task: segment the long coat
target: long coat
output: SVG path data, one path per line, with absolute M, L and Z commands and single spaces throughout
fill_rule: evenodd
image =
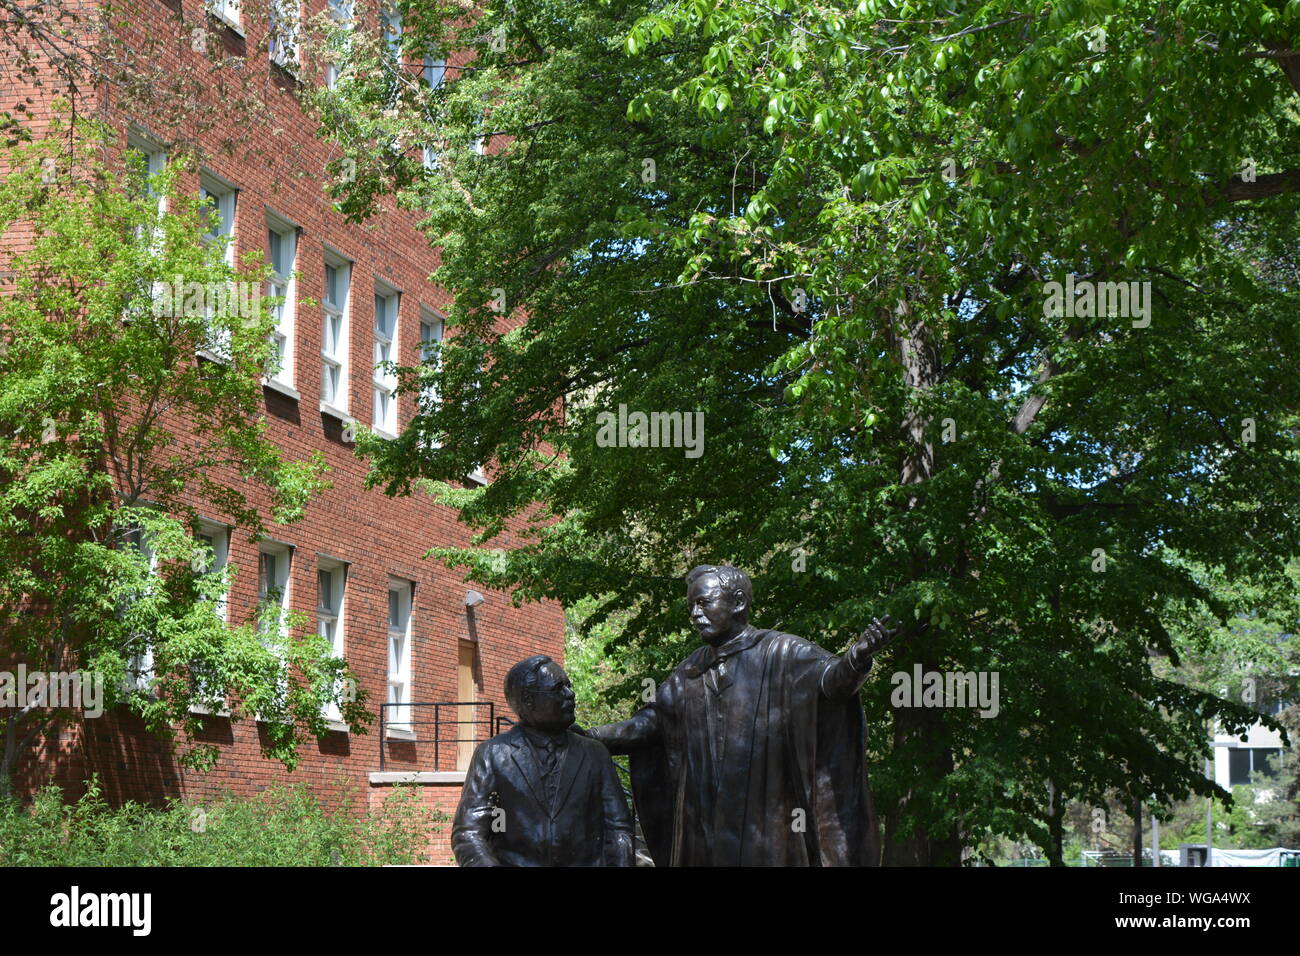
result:
M 711 649 L 703 646 L 679 665 L 658 689 L 656 700 L 624 724 L 602 727 L 614 752 L 630 752 L 633 790 L 649 848 L 657 866 L 870 866 L 879 863 L 879 836 L 864 766 L 865 730 L 862 709 L 855 690 L 830 700 L 822 691 L 822 678 L 840 659 L 801 637 L 756 628 L 740 644 L 721 674 L 709 677 Z
M 553 805 L 547 802 L 542 770 L 522 728 L 517 726 L 478 745 L 471 761 L 453 825 L 452 848 L 460 866 L 630 866 L 633 862 L 632 824 L 625 797 L 609 753 L 599 742 L 568 732 L 558 768 L 559 782 Z

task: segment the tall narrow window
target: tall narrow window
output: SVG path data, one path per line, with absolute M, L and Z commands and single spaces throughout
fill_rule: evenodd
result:
M 322 349 L 322 410 L 345 418 L 348 410 L 348 320 L 351 265 L 343 260 L 327 258 L 325 265 L 325 278 Z
M 269 23 L 268 46 L 271 61 L 291 72 L 296 72 L 299 61 L 299 47 L 300 9 L 298 0 L 270 0 L 268 13 Z
M 259 622 L 264 642 L 269 645 L 273 643 L 281 648 L 276 653 L 283 654 L 282 642 L 287 636 L 287 611 L 289 607 L 289 590 L 292 549 L 287 545 L 263 543 L 259 551 L 258 582 L 258 602 Z M 287 693 L 287 658 L 282 656 L 279 689 L 281 694 Z
M 380 8 L 381 25 L 386 52 L 389 58 L 396 63 L 400 63 L 402 52 L 401 48 L 402 20 L 400 11 L 390 3 L 384 3 Z
M 344 612 L 347 566 L 340 562 L 320 557 L 318 565 L 317 584 L 317 633 L 328 642 L 335 658 L 345 659 Z M 342 722 L 343 716 L 337 702 L 330 701 L 324 709 L 325 719 Z M 335 687 L 336 696 L 341 688 Z
M 126 159 L 131 182 L 138 195 L 147 194 L 157 197 L 160 213 L 164 207 L 164 198 L 148 180 L 162 171 L 166 162 L 166 153 L 159 145 L 145 138 L 142 134 L 131 132 L 128 136 Z
M 207 228 L 204 235 L 204 241 L 211 244 L 221 244 L 225 265 L 234 267 L 234 245 L 236 194 L 234 189 L 205 174 L 200 180 L 200 194 L 206 205 L 204 216 Z M 213 360 L 230 361 L 230 315 L 239 299 L 228 289 L 204 289 L 203 312 L 209 323 L 208 336 L 201 354 Z M 216 303 L 222 299 L 227 303 L 227 319 L 216 321 Z
M 166 212 L 166 198 L 151 180 L 165 168 L 166 154 L 161 147 L 135 131 L 129 133 L 125 158 L 127 169 L 128 188 L 134 198 L 152 197 L 160 216 Z M 136 285 L 137 295 L 126 306 L 123 317 L 127 322 L 144 312 L 157 308 L 163 285 L 161 280 L 153 282 L 151 289 L 147 280 L 141 278 Z M 143 244 L 147 243 L 155 254 L 162 251 L 162 227 L 148 228 L 142 225 L 136 228 L 135 236 Z M 175 311 L 178 307 L 173 301 L 171 308 Z
M 430 90 L 437 89 L 444 82 L 446 70 L 446 60 L 425 56 L 422 73 L 424 81 Z M 422 150 L 422 161 L 425 168 L 432 169 L 438 165 L 438 153 L 432 146 L 425 146 Z
M 154 657 L 151 636 L 142 630 L 131 634 L 131 652 L 128 656 L 125 683 L 128 690 L 149 691 L 154 677 Z M 121 610 L 124 614 L 136 603 L 150 596 L 157 585 L 155 578 L 157 567 L 157 557 L 145 533 L 139 528 L 127 532 L 125 536 L 126 547 L 141 555 L 147 564 L 148 579 L 140 591 L 126 600 L 129 605 Z
M 295 286 L 294 273 L 296 262 L 296 230 L 278 222 L 268 222 L 268 251 L 272 273 L 267 286 L 267 295 L 273 300 L 272 309 L 276 325 L 270 336 L 273 346 L 272 365 L 268 370 L 270 380 L 291 389 L 294 383 L 294 360 Z
M 411 695 L 411 610 L 413 583 L 393 578 L 389 582 L 388 601 L 388 700 L 389 706 L 386 724 L 389 730 L 401 733 L 413 733 L 410 711 Z
M 351 31 L 354 25 L 354 0 L 327 0 L 327 14 L 336 27 Z M 334 88 L 338 83 L 340 72 L 336 63 L 328 62 L 325 68 L 325 81 L 328 88 Z M 344 53 L 348 52 L 351 48 L 351 38 L 349 34 L 344 43 Z
M 397 427 L 396 396 L 397 380 L 395 372 L 387 363 L 396 362 L 398 358 L 396 350 L 399 294 L 377 284 L 375 297 L 373 394 L 374 398 L 372 426 L 378 431 L 390 437 L 396 436 Z
M 426 371 L 437 369 L 438 348 L 443 338 L 444 324 L 441 317 L 426 311 L 422 317 L 420 325 L 420 349 L 421 361 L 426 367 Z M 421 411 L 431 410 L 438 400 L 436 385 L 429 384 L 420 389 Z
M 196 558 L 194 570 L 199 575 L 220 575 L 228 563 L 229 551 L 229 528 L 211 521 L 201 521 L 197 539 L 204 549 L 202 554 Z M 190 707 L 191 711 L 199 713 L 212 713 L 215 705 L 217 714 L 228 715 L 223 694 L 216 674 L 201 662 L 192 662 L 189 667 L 191 691 L 195 699 Z M 228 620 L 228 595 L 223 592 L 217 600 L 217 611 L 223 620 Z
M 208 8 L 215 16 L 238 28 L 240 21 L 240 0 L 208 0 Z

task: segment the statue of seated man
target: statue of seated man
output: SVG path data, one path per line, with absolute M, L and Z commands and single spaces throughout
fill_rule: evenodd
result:
M 456 861 L 462 866 L 633 866 L 632 824 L 625 796 L 609 753 L 601 743 L 568 731 L 574 720 L 574 692 L 565 671 L 549 657 L 538 654 L 514 665 L 505 679 L 505 697 L 520 720 L 513 728 L 480 744 L 473 754 L 453 824 L 452 845 Z

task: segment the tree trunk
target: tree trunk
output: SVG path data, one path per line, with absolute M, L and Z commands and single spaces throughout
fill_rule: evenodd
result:
M 1132 834 L 1134 861 L 1134 867 L 1143 867 L 1143 823 L 1142 802 L 1140 798 L 1134 796 L 1132 804 L 1133 829 Z
M 904 792 L 886 815 L 882 864 L 900 866 L 960 866 L 961 842 L 956 825 L 938 834 L 917 817 L 927 804 L 918 798 L 916 785 Z M 938 383 L 943 367 L 931 333 L 906 300 L 899 301 L 896 314 L 884 317 L 891 345 L 900 362 L 907 387 L 915 391 L 926 391 Z M 934 446 L 927 432 L 929 422 L 916 411 L 909 411 L 902 424 L 910 448 L 900 466 L 900 484 L 921 486 L 935 473 Z M 899 708 L 894 711 L 894 752 L 917 739 L 945 739 L 943 709 Z M 949 776 L 954 768 L 951 748 L 943 747 L 921 771 L 919 786 Z M 923 671 L 941 670 L 940 661 L 931 658 L 913 635 L 910 643 L 905 635 L 899 647 L 909 646 L 923 662 Z M 913 553 L 910 572 L 915 581 L 931 573 L 929 554 Z M 916 495 L 909 498 L 907 508 L 915 508 L 923 491 L 919 487 Z M 905 819 L 911 826 L 910 836 L 900 834 Z
M 1063 821 L 1064 811 L 1060 805 L 1057 791 L 1053 781 L 1048 781 L 1049 797 L 1048 818 L 1049 840 L 1046 848 L 1050 867 L 1064 867 L 1063 850 Z
M 938 832 L 913 820 L 912 832 L 905 836 L 901 834 L 902 822 L 910 814 L 916 815 L 915 807 L 926 808 L 926 802 L 919 797 L 917 785 L 912 785 L 902 794 L 886 819 L 883 843 L 883 866 L 961 866 L 961 841 L 955 827 L 951 831 Z M 895 753 L 912 741 L 943 736 L 943 710 L 912 707 L 895 710 L 893 749 Z M 918 775 L 919 786 L 924 786 L 931 780 L 942 779 L 953 771 L 953 755 L 951 749 L 944 747 Z

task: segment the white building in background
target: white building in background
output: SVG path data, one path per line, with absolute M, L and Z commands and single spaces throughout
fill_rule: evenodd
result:
M 1233 786 L 1258 782 L 1263 775 L 1279 770 L 1283 745 L 1281 735 L 1257 722 L 1249 729 L 1244 742 L 1239 736 L 1216 731 L 1214 738 L 1214 779 L 1217 784 L 1230 791 Z M 1274 700 L 1266 703 L 1260 709 L 1266 714 L 1275 715 L 1282 709 L 1282 705 Z

